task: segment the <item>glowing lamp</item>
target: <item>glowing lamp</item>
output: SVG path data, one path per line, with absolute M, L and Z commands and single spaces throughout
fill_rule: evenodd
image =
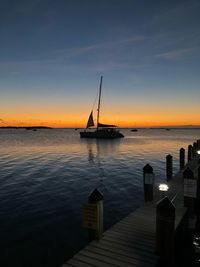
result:
M 197 150 L 197 154 L 200 155 L 200 150 Z
M 159 191 L 168 191 L 169 188 L 167 184 L 161 183 L 159 186 Z

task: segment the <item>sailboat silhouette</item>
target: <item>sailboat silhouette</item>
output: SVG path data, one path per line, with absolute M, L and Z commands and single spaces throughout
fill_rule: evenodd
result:
M 82 132 L 80 132 L 80 137 L 83 138 L 91 138 L 106 139 L 110 139 L 121 138 L 125 136 L 116 129 L 118 127 L 115 125 L 107 124 L 103 124 L 99 122 L 100 116 L 101 99 L 102 83 L 103 78 L 102 75 L 100 80 L 99 95 L 97 112 L 97 124 L 95 130 L 96 131 L 87 131 L 88 128 L 95 126 L 93 116 L 93 111 L 91 111 L 87 122 L 86 129 Z

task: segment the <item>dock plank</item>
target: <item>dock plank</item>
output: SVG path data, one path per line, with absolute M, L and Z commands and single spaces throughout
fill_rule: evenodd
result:
M 114 258 L 122 263 L 124 263 L 120 266 L 124 266 L 124 264 L 131 264 L 133 266 L 134 264 L 138 266 L 142 265 L 143 266 L 148 266 L 153 263 L 152 262 L 146 261 L 145 262 L 144 258 L 138 258 L 131 256 L 129 255 L 131 254 L 123 255 L 113 251 L 107 250 L 106 249 L 93 246 L 90 246 L 88 249 L 88 251 L 104 256 L 108 257 L 113 259 Z
M 122 244 L 121 246 L 121 244 L 116 242 L 116 243 L 111 242 L 113 241 L 107 240 L 103 239 L 105 240 L 101 240 L 103 241 L 97 243 L 97 244 L 107 247 L 116 248 L 120 250 L 122 254 L 124 252 L 133 253 L 137 255 L 139 255 L 139 257 L 143 257 L 154 258 L 152 259 L 156 260 L 154 259 L 158 257 L 154 255 L 150 252 L 141 250 L 140 248 L 136 248 L 136 247 L 129 245 L 131 246 L 125 246 Z
M 127 257 L 118 256 L 117 254 L 109 253 L 101 254 L 101 252 L 96 250 L 97 251 L 93 251 L 85 249 L 84 250 L 80 252 L 82 253 L 80 254 L 85 255 L 91 258 L 96 259 L 98 255 L 98 260 L 102 260 L 101 261 L 106 263 L 109 264 L 121 267 L 121 266 L 126 267 L 131 267 L 135 265 L 135 266 L 142 267 L 150 267 L 150 265 L 145 264 L 147 263 L 140 262 L 136 262 L 133 260 L 132 262 L 129 258 L 129 262 L 125 261 L 125 258 Z
M 73 258 L 69 260 L 68 263 L 75 267 L 92 267 L 96 265 L 92 264 L 86 263 L 78 259 L 74 258 Z M 64 267 L 65 267 L 65 265 L 61 266 Z
M 103 243 L 99 243 L 95 245 L 93 244 L 90 246 L 97 248 L 101 248 L 101 249 L 115 253 L 119 254 L 117 255 L 127 256 L 127 257 L 136 259 L 141 260 L 141 259 L 145 261 L 145 262 L 149 262 L 154 263 L 154 257 L 152 260 L 152 257 L 148 257 L 146 253 L 145 257 L 137 252 L 139 251 L 133 251 L 132 249 L 130 250 L 125 250 L 121 248 L 117 248 L 112 246 L 105 245 L 105 243 L 101 244 Z

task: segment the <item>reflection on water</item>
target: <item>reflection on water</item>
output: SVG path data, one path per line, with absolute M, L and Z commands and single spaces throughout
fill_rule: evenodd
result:
M 22 267 L 33 266 L 53 267 L 60 266 L 65 259 L 86 243 L 87 230 L 81 228 L 81 207 L 87 201 L 88 195 L 97 186 L 104 195 L 105 201 L 105 229 L 139 206 L 143 202 L 142 183 L 142 168 L 147 163 L 151 164 L 157 176 L 157 182 L 165 178 L 165 156 L 170 153 L 174 156 L 174 169 L 178 170 L 178 157 L 180 146 L 185 148 L 195 140 L 199 138 L 200 130 L 173 130 L 169 131 L 159 130 L 141 129 L 137 132 L 131 132 L 127 130 L 122 130 L 125 138 L 117 140 L 95 140 L 79 139 L 79 131 L 59 129 L 31 131 L 9 129 L 0 131 L 0 203 L 0 244 L 1 248 L 0 253 L 1 259 L 8 263 L 3 266 L 18 266 Z
M 118 150 L 120 143 L 121 140 L 118 139 L 114 140 L 104 140 L 86 139 L 81 139 L 82 143 L 85 144 L 86 144 L 88 151 L 88 161 L 97 164 L 97 166 L 100 166 L 101 156 L 103 159 L 103 157 L 112 155 L 116 155 L 117 152 L 118 154 Z

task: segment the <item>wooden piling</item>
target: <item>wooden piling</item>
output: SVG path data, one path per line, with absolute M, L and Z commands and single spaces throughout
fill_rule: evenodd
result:
M 173 158 L 169 153 L 166 157 L 166 177 L 167 181 L 171 180 L 172 179 L 173 171 Z
M 161 256 L 160 257 L 160 262 L 161 266 L 170 267 L 174 266 L 174 249 L 175 243 L 174 245 L 175 231 L 175 208 L 171 201 L 170 201 L 167 196 L 158 202 L 156 209 L 156 253 Z
M 195 202 L 197 194 L 197 180 L 195 179 L 193 171 L 188 167 L 184 170 L 183 174 L 184 184 L 184 206 L 188 208 L 188 212 L 189 218 L 194 218 L 195 212 Z
M 181 171 L 184 167 L 185 165 L 185 149 L 183 148 L 181 148 L 179 154 L 180 169 Z
M 195 142 L 197 142 L 197 149 L 200 150 L 200 139 L 199 139 Z
M 195 229 L 198 235 L 199 233 L 200 235 L 200 164 L 197 169 L 197 195 L 196 208 L 195 213 L 196 211 L 197 218 L 196 225 L 196 229 Z
M 200 200 L 200 163 L 198 163 L 196 170 L 197 185 L 197 198 L 199 198 Z M 200 206 L 200 203 L 199 204 Z
M 153 169 L 150 164 L 146 164 L 143 169 L 143 178 L 144 194 L 144 198 L 145 202 L 149 201 L 153 201 L 154 184 L 154 176 Z
M 89 241 L 98 240 L 100 240 L 103 234 L 103 202 L 104 198 L 102 194 L 98 191 L 100 190 L 95 189 L 90 195 L 88 199 L 88 202 L 85 206 L 84 204 L 83 213 L 83 226 L 86 228 L 88 228 L 88 231 Z
M 194 159 L 197 155 L 197 150 L 198 150 L 197 146 L 197 142 L 194 142 L 193 145 L 193 157 Z
M 194 146 L 190 145 L 188 147 L 188 161 L 189 163 L 192 159 L 193 153 L 193 147 Z
M 198 169 L 197 169 L 197 190 L 199 190 L 200 191 L 200 165 L 198 166 Z M 199 163 L 200 164 L 200 163 Z

